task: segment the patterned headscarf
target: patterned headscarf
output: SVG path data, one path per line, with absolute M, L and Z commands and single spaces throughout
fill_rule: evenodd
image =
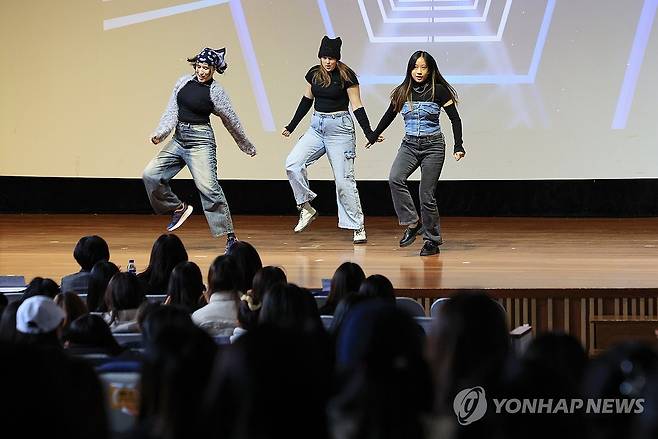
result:
M 227 67 L 227 62 L 226 64 L 225 59 L 226 48 L 217 49 L 213 49 L 205 47 L 199 54 L 192 58 L 187 59 L 189 62 L 198 63 L 206 63 L 211 66 L 215 68 L 217 72 L 221 74 L 225 71 Z

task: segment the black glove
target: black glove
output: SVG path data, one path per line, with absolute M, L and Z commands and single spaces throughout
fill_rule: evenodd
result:
M 379 137 L 384 131 L 393 121 L 397 114 L 392 103 L 391 103 L 386 111 L 382 117 L 375 130 L 367 137 L 370 144 L 375 144 L 378 140 Z
M 361 107 L 353 111 L 354 115 L 362 129 L 366 138 L 370 138 L 372 134 L 372 130 L 364 107 Z
M 454 138 L 454 153 L 461 152 L 466 153 L 463 147 L 462 130 L 462 125 L 461 120 L 455 105 L 453 104 L 443 108 L 450 119 L 452 127 Z
M 288 132 L 292 133 L 299 123 L 305 116 L 311 108 L 313 103 L 313 99 L 303 96 L 300 101 L 296 111 L 291 121 L 285 128 Z

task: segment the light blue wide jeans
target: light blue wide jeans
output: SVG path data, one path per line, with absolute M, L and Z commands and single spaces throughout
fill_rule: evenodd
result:
M 297 143 L 286 159 L 286 171 L 297 205 L 313 200 L 317 195 L 310 188 L 307 173 L 307 167 L 312 164 L 326 153 L 333 171 L 335 181 L 338 210 L 338 227 L 346 229 L 357 230 L 364 226 L 364 218 L 355 179 L 354 165 L 356 151 L 354 123 L 348 111 L 332 113 L 324 113 L 314 112 L 310 127 Z

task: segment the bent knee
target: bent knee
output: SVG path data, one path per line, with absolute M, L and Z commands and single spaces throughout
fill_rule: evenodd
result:
M 390 174 L 388 180 L 389 186 L 404 186 L 406 183 L 406 179 L 407 178 L 402 175 L 396 174 Z
M 297 173 L 302 171 L 305 167 L 304 163 L 297 158 L 295 157 L 288 156 L 286 160 L 285 166 L 288 173 Z
M 155 183 L 159 182 L 159 178 L 151 167 L 146 167 L 148 168 L 145 168 L 142 174 L 142 179 L 144 183 Z

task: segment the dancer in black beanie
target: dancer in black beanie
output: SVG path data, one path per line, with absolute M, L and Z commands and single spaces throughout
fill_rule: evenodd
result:
M 335 181 L 338 207 L 339 227 L 353 230 L 353 243 L 358 244 L 367 242 L 362 210 L 354 174 L 354 162 L 356 152 L 354 124 L 347 107 L 351 104 L 354 115 L 367 138 L 372 138 L 372 130 L 361 101 L 357 77 L 353 70 L 340 61 L 341 55 L 340 51 L 342 43 L 340 37 L 331 39 L 324 35 L 318 53 L 321 63 L 311 68 L 305 76 L 307 83 L 305 92 L 291 121 L 281 132 L 285 137 L 289 136 L 314 104 L 314 111 L 310 127 L 297 143 L 288 156 L 286 162 L 286 171 L 300 212 L 299 220 L 293 231 L 302 232 L 317 216 L 317 211 L 309 204 L 317 195 L 310 189 L 306 168 L 326 153 L 332 167 Z M 378 136 L 378 141 L 384 140 Z

